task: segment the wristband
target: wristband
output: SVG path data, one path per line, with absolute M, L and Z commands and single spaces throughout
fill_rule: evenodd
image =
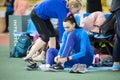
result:
M 67 59 L 68 62 L 70 60 L 68 56 Z

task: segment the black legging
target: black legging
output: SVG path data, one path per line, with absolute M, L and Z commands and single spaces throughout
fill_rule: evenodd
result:
M 50 19 L 44 20 L 37 16 L 34 10 L 30 13 L 32 14 L 30 15 L 33 22 L 37 30 L 40 35 L 41 39 L 47 43 L 49 41 L 49 37 L 55 37 L 56 36 L 55 31 L 51 22 L 50 23 Z

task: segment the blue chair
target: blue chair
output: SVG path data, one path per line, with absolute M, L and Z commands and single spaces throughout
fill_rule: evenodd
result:
M 83 18 L 89 16 L 91 14 L 89 13 L 85 13 L 84 15 L 83 13 Z
M 109 13 L 104 15 L 106 19 L 111 15 Z

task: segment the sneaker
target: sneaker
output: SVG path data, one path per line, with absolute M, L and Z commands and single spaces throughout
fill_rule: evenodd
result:
M 64 70 L 63 66 L 61 65 L 63 64 L 55 64 L 49 68 L 49 71 L 54 72 L 60 72 Z
M 60 64 L 55 64 L 51 67 L 54 69 L 59 70 L 63 70 L 64 69 L 62 65 Z
M 87 71 L 86 64 L 74 64 L 70 71 L 70 73 L 85 73 Z
M 50 65 L 48 64 L 43 64 L 38 67 L 43 71 L 49 71 Z
M 114 71 L 120 71 L 120 64 L 113 64 L 112 69 Z
M 27 62 L 33 62 L 32 58 L 31 57 L 29 58 L 24 58 L 24 61 Z
M 45 61 L 45 56 L 40 54 L 40 55 L 33 58 L 34 61 L 41 61 L 41 62 Z
M 87 70 L 86 65 L 87 64 L 79 64 L 77 70 L 78 73 L 86 73 Z
M 78 64 L 74 64 L 70 71 L 70 73 L 76 73 L 77 72 Z
M 36 70 L 38 69 L 38 67 L 37 63 L 34 63 L 30 65 L 27 65 L 26 69 L 29 71 Z

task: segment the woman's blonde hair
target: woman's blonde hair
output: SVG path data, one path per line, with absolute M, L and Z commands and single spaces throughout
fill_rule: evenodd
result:
M 75 7 L 81 7 L 82 5 L 80 1 L 81 0 L 66 0 L 66 7 L 70 9 L 72 6 Z

